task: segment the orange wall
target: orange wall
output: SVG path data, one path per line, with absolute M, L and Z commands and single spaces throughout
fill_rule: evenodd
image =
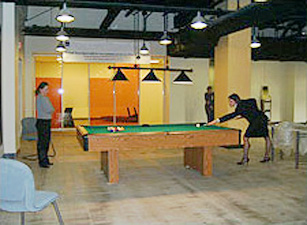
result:
M 102 78 L 90 78 L 90 116 L 91 118 L 95 118 L 105 116 L 109 116 L 113 114 L 113 82 L 110 81 L 110 79 Z
M 105 116 L 112 116 L 114 107 L 113 102 L 113 82 L 111 80 L 113 76 L 118 71 L 114 70 L 111 78 L 90 78 L 90 118 L 97 118 Z M 128 81 L 115 81 L 116 101 L 116 116 L 128 116 L 127 107 L 131 108 L 130 109 L 131 115 L 135 114 L 134 113 L 134 107 L 139 113 L 139 100 L 138 95 L 139 81 L 138 70 L 122 70 L 122 71 L 128 79 Z M 116 64 L 116 66 L 131 66 L 133 65 L 127 64 Z
M 121 81 L 123 82 L 117 81 L 116 84 L 116 109 L 117 113 L 116 114 L 120 116 L 128 116 L 127 107 L 131 108 L 130 109 L 131 114 L 134 114 L 134 109 L 132 108 L 136 108 L 137 112 L 139 112 L 139 99 L 138 95 L 139 83 L 139 70 L 122 70 L 122 71 L 125 75 L 127 77 L 128 81 Z M 116 66 L 128 66 L 132 67 L 134 65 L 128 64 L 116 64 Z

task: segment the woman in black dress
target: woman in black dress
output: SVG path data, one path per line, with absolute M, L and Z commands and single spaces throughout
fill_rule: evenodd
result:
M 229 99 L 229 103 L 230 107 L 235 107 L 235 112 L 228 114 L 207 124 L 212 125 L 218 123 L 224 122 L 238 116 L 241 116 L 248 120 L 249 125 L 244 135 L 244 149 L 243 156 L 241 161 L 237 162 L 238 165 L 243 165 L 249 162 L 248 153 L 250 146 L 249 138 L 254 137 L 261 137 L 265 138 L 266 144 L 266 149 L 264 157 L 260 162 L 263 163 L 270 161 L 269 152 L 270 154 L 271 142 L 267 126 L 268 124 L 268 119 L 264 113 L 258 109 L 255 99 L 251 99 L 241 100 L 237 94 L 233 94 L 228 97 Z

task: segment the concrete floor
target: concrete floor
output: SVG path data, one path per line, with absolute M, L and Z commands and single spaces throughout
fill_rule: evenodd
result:
M 261 164 L 257 162 L 262 158 L 264 145 L 263 140 L 259 139 L 253 140 L 250 155 L 251 160 L 248 166 L 238 166 L 235 162 L 241 158 L 241 149 L 232 149 L 216 148 L 213 152 L 213 176 L 209 178 L 201 176 L 198 172 L 183 168 L 183 149 L 148 150 L 120 152 L 120 183 L 113 185 L 108 184 L 103 173 L 99 171 L 100 166 L 98 153 L 83 152 L 73 132 L 53 132 L 53 140 L 57 153 L 56 157 L 51 159 L 55 164 L 49 169 L 43 169 L 39 168 L 36 161 L 23 160 L 22 156 L 35 152 L 35 142 L 22 142 L 21 152 L 18 159 L 23 161 L 30 166 L 34 173 L 37 189 L 54 191 L 59 193 L 61 197 L 58 202 L 65 224 L 78 225 L 179 225 L 235 225 L 239 224 L 252 225 L 276 224 L 281 225 L 307 225 L 307 199 L 306 158 L 301 160 L 299 169 L 294 169 L 294 156 L 286 156 L 284 160 L 277 159 L 274 163 Z M 39 213 L 26 213 L 26 224 L 39 225 L 58 224 L 53 209 L 51 205 Z M 12 225 L 19 224 L 19 215 L 4 212 L 0 212 L 0 225 Z

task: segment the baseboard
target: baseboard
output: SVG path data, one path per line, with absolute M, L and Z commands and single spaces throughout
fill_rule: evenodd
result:
M 224 146 L 220 146 L 227 149 L 237 149 L 241 148 L 239 149 L 243 148 L 243 145 L 241 144 L 239 145 L 234 145 Z

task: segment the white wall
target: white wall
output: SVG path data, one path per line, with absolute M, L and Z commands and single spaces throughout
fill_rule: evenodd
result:
M 1 67 L 2 81 L 1 85 L 2 99 L 2 114 L 3 142 L 4 154 L 15 154 L 17 150 L 16 147 L 16 131 L 15 112 L 16 114 L 15 106 L 16 102 L 15 93 L 15 86 L 16 88 L 15 79 L 15 19 L 15 3 L 3 3 L 2 8 L 2 21 L 1 44 L 1 61 Z
M 0 3 L 0 30 L 1 30 L 2 24 L 2 3 Z M 0 157 L 2 156 L 4 151 L 2 142 L 0 145 Z M 1 123 L 2 125 L 2 120 L 4 119 L 0 118 L 1 119 Z M 1 54 L 2 54 L 0 51 L 0 57 L 1 59 Z M 0 73 L 0 80 L 1 78 L 1 71 Z M 1 33 L 0 31 L 0 35 L 1 35 Z M 1 38 L 0 36 L 0 40 L 1 40 Z M 3 128 L 2 131 L 3 133 Z M 1 66 L 0 68 L 1 70 Z M 2 87 L 1 88 L 2 90 Z
M 29 36 L 25 36 L 25 76 L 24 83 L 25 93 L 25 97 L 24 101 L 25 109 L 24 116 L 27 117 L 31 117 L 35 116 L 34 107 L 34 101 L 35 81 L 35 67 L 33 55 L 36 54 L 55 54 L 55 47 L 57 43 L 55 39 L 50 37 L 41 37 Z
M 192 73 L 186 73 L 193 81 L 193 85 L 188 85 L 170 84 L 170 123 L 200 122 L 206 122 L 207 120 L 204 108 L 205 101 L 204 100 L 204 95 L 209 82 L 209 59 L 186 58 L 178 58 L 170 57 L 170 68 L 190 69 L 194 69 Z M 171 72 L 171 83 L 179 74 L 178 72 Z

